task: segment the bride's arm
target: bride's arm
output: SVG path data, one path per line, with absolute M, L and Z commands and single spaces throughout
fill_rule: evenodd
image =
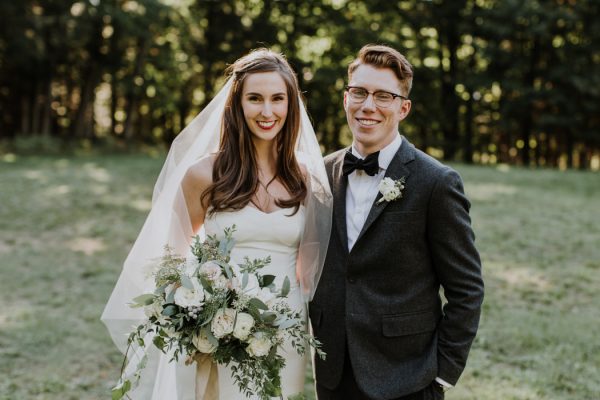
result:
M 197 233 L 204 221 L 208 204 L 206 201 L 202 202 L 201 198 L 203 193 L 209 188 L 212 183 L 212 157 L 207 157 L 200 160 L 189 168 L 184 177 L 182 183 L 182 188 L 189 216 L 193 232 Z
M 302 176 L 302 178 L 306 186 L 307 190 L 306 197 L 302 200 L 302 205 L 306 206 L 307 204 L 308 197 L 310 194 L 310 179 L 308 175 L 308 171 L 306 167 L 303 163 L 299 162 L 298 163 Z M 302 267 L 299 256 L 296 261 L 296 270 L 295 268 L 297 282 L 300 282 L 302 278 Z

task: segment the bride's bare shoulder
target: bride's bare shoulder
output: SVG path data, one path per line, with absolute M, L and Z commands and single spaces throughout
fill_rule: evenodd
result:
M 214 162 L 216 158 L 216 154 L 210 154 L 201 158 L 189 167 L 184 177 L 183 183 L 186 188 L 205 189 L 212 184 L 212 174 Z

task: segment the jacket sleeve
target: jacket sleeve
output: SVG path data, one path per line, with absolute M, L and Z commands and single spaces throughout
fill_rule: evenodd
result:
M 438 328 L 438 377 L 453 385 L 457 382 L 465 367 L 468 354 L 478 328 L 484 289 L 480 258 L 474 244 L 474 235 L 469 214 L 470 204 L 464 193 L 462 181 L 458 173 L 450 168 L 445 167 L 434 186 L 428 206 L 427 229 L 427 238 L 432 258 L 433 267 L 444 292 L 447 302 L 443 308 L 443 316 Z

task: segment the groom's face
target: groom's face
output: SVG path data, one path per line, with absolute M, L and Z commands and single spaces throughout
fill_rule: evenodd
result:
M 397 134 L 399 122 L 407 116 L 410 110 L 411 102 L 400 98 L 395 98 L 389 106 L 385 107 L 378 106 L 375 102 L 371 93 L 362 103 L 355 102 L 345 91 L 344 100 L 344 106 L 349 126 L 353 134 L 355 148 L 364 156 L 380 150 L 392 142 Z M 363 88 L 370 92 L 383 91 L 405 96 L 401 89 L 399 80 L 390 68 L 377 68 L 370 65 L 364 64 L 359 66 L 351 75 L 348 86 Z

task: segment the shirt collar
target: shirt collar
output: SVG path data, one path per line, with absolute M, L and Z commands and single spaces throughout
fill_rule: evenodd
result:
M 378 161 L 380 169 L 387 170 L 394 156 L 399 149 L 402 143 L 402 138 L 399 133 L 398 133 L 392 142 L 382 149 L 381 149 L 379 154 Z M 360 158 L 364 158 L 355 148 L 353 144 L 351 150 L 353 155 Z

